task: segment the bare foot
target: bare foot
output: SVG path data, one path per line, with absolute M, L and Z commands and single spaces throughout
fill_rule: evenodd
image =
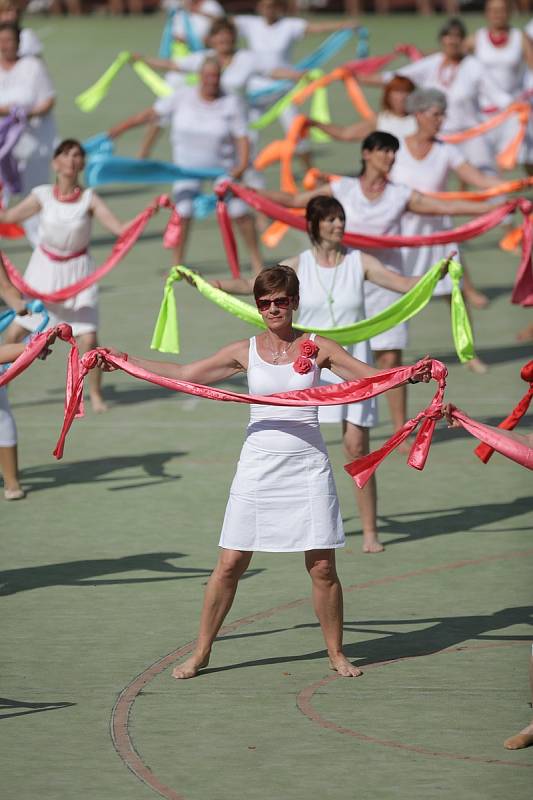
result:
M 363 553 L 378 553 L 383 552 L 385 548 L 379 541 L 377 533 L 373 533 L 369 534 L 363 534 L 363 544 L 362 549 Z
M 103 399 L 102 395 L 91 395 L 90 400 L 92 409 L 94 413 L 99 414 L 104 413 L 108 410 L 108 406 Z
M 484 374 L 488 372 L 488 367 L 479 357 L 475 357 L 470 360 L 465 362 L 465 367 L 472 372 L 476 374 Z
M 201 659 L 194 654 L 184 662 L 173 669 L 172 673 L 172 677 L 179 680 L 184 679 L 189 679 L 195 677 L 199 671 L 207 666 L 209 662 L 209 656 Z
M 525 728 L 519 733 L 509 738 L 504 742 L 504 746 L 506 749 L 513 750 L 521 749 L 529 747 L 533 745 L 533 722 Z
M 336 656 L 330 656 L 329 663 L 332 670 L 337 672 L 341 677 L 360 677 L 363 673 L 361 670 L 349 662 L 347 658 L 341 653 Z
M 489 305 L 490 301 L 488 296 L 476 290 L 463 291 L 464 297 L 468 304 L 477 309 L 484 309 Z

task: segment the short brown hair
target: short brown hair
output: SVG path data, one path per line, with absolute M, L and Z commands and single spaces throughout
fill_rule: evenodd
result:
M 80 142 L 75 139 L 70 138 L 62 141 L 57 146 L 52 157 L 55 158 L 64 153 L 70 152 L 70 150 L 74 149 L 78 149 L 81 153 L 85 159 L 86 153 L 84 148 Z
M 237 29 L 235 24 L 228 17 L 223 17 L 215 20 L 212 24 L 210 28 L 207 36 L 207 40 L 221 31 L 228 31 L 233 36 L 234 40 L 237 40 Z
M 262 297 L 274 292 L 283 291 L 290 297 L 299 297 L 299 281 L 296 272 L 289 266 L 279 264 L 272 267 L 264 269 L 256 278 L 253 289 L 254 295 L 256 301 Z

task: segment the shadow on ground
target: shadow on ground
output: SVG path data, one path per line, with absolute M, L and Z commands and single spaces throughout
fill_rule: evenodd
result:
M 415 512 L 401 513 L 394 516 L 379 515 L 379 534 L 397 534 L 400 538 L 387 542 L 387 547 L 398 544 L 432 538 L 436 536 L 466 532 L 485 525 L 489 525 L 531 512 L 533 503 L 531 496 L 527 495 L 505 502 L 487 503 L 483 505 L 464 506 L 442 509 L 434 509 L 424 512 Z M 510 528 L 492 528 L 490 532 L 516 531 L 521 529 L 514 526 Z M 346 532 L 346 536 L 358 535 L 359 530 Z M 522 530 L 531 531 L 530 525 Z M 353 517 L 343 519 L 345 523 Z M 401 519 L 408 516 L 408 521 Z
M 531 635 L 499 635 L 490 632 L 522 624 L 533 625 L 533 606 L 518 606 L 499 610 L 491 614 L 435 618 L 412 618 L 408 620 L 359 620 L 345 622 L 344 629 L 345 633 L 373 634 L 380 637 L 347 643 L 344 647 L 344 653 L 351 660 L 356 660 L 358 667 L 393 660 L 427 655 L 471 641 L 486 642 L 531 641 Z M 327 654 L 324 649 L 307 653 L 258 659 L 203 670 L 201 675 L 237 669 L 275 664 L 285 664 L 325 658 Z M 317 636 L 321 636 L 318 621 L 277 630 L 228 635 L 220 638 L 221 642 L 225 640 L 268 635 L 295 629 L 309 628 L 316 629 Z M 403 632 L 390 629 L 401 625 L 418 626 L 426 625 L 422 629 Z
M 179 567 L 169 563 L 169 559 L 185 558 L 187 554 L 176 552 L 156 552 L 104 559 L 92 559 L 51 564 L 8 570 L 0 572 L 0 596 L 12 595 L 19 592 L 55 586 L 86 586 L 143 583 L 207 577 L 211 574 L 212 568 Z M 99 579 L 98 576 L 113 575 L 129 572 L 137 572 L 141 570 L 166 573 L 171 575 L 140 578 L 117 578 Z M 265 569 L 251 569 L 246 572 L 243 578 L 255 577 Z
M 57 710 L 77 705 L 75 703 L 67 702 L 58 702 L 40 703 L 19 701 L 6 698 L 0 698 L 0 720 L 25 715 Z M 26 710 L 9 711 L 12 709 L 24 709 Z M 5 714 L 4 710 L 10 710 Z
M 69 485 L 119 481 L 124 485 L 109 487 L 110 492 L 155 485 L 180 480 L 180 475 L 170 475 L 165 471 L 166 463 L 176 458 L 188 455 L 187 451 L 169 451 L 167 452 L 143 454 L 128 456 L 114 456 L 105 458 L 70 462 L 53 463 L 26 468 L 20 473 L 26 490 L 32 492 Z M 112 476 L 113 472 L 139 467 L 140 471 L 139 475 Z

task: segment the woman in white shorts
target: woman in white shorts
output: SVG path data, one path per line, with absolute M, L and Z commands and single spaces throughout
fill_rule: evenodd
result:
M 109 132 L 110 138 L 116 138 L 131 128 L 155 122 L 170 124 L 170 133 L 173 161 L 179 168 L 203 170 L 221 169 L 236 181 L 244 175 L 249 163 L 250 145 L 246 115 L 243 103 L 237 95 L 224 93 L 221 87 L 221 68 L 217 58 L 207 57 L 201 67 L 198 85 L 178 88 L 171 96 L 158 99 L 154 105 L 114 126 Z M 181 218 L 181 238 L 174 254 L 174 263 L 183 263 L 193 216 L 193 201 L 200 191 L 203 181 L 199 179 L 177 180 L 173 187 L 173 198 Z M 229 201 L 229 214 L 235 220 L 249 250 L 253 271 L 257 273 L 263 267 L 254 219 L 248 206 L 236 197 Z
M 172 671 L 176 679 L 192 678 L 208 664 L 213 642 L 233 602 L 239 579 L 248 567 L 254 552 L 304 552 L 306 566 L 312 579 L 314 607 L 321 626 L 332 668 L 342 676 L 351 677 L 362 673 L 346 659 L 342 649 L 342 589 L 335 569 L 335 550 L 344 546 L 344 535 L 333 474 L 319 427 L 317 407 L 280 407 L 253 403 L 250 409 L 250 422 L 226 509 L 219 545 L 221 549 L 217 565 L 208 582 L 195 650 L 187 661 Z M 339 345 L 325 337 L 302 334 L 292 327 L 292 317 L 298 307 L 299 281 L 293 269 L 279 265 L 262 272 L 254 283 L 254 297 L 267 329 L 259 335 L 227 345 L 211 356 L 187 365 L 127 357 L 133 364 L 165 377 L 207 384 L 225 380 L 239 373 L 247 373 L 249 392 L 264 395 L 318 386 L 320 369 L 328 368 L 343 380 L 355 380 L 376 374 L 374 368 L 354 358 Z M 430 362 L 424 361 L 414 380 L 429 380 Z

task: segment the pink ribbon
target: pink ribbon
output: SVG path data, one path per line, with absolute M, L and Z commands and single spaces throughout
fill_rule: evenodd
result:
M 380 235 L 367 235 L 359 233 L 345 233 L 343 240 L 346 245 L 358 249 L 413 247 L 440 244 L 451 244 L 475 238 L 499 225 L 506 216 L 518 209 L 524 216 L 523 227 L 522 252 L 512 297 L 512 302 L 523 305 L 533 305 L 533 270 L 531 257 L 533 244 L 533 225 L 530 216 L 533 204 L 525 198 L 517 198 L 508 201 L 489 212 L 453 229 L 420 236 Z M 230 191 L 249 205 L 271 218 L 282 222 L 301 231 L 307 231 L 305 217 L 293 213 L 288 208 L 260 195 L 252 189 L 227 181 L 220 184 L 215 190 L 220 200 Z M 228 261 L 231 254 L 227 251 Z M 226 222 L 231 226 L 231 220 Z
M 343 66 L 355 75 L 369 75 L 381 70 L 400 55 L 404 55 L 411 61 L 416 61 L 422 58 L 423 54 L 416 46 L 407 44 L 398 44 L 392 53 L 379 56 L 373 56 L 353 61 L 346 62 Z
M 231 222 L 226 204 L 223 199 L 223 194 L 219 194 L 218 190 L 215 188 L 217 194 L 216 213 L 222 240 L 229 266 L 233 277 L 240 278 L 240 269 L 237 246 Z
M 452 413 L 452 417 L 458 421 L 468 432 L 489 447 L 526 468 L 533 470 L 533 448 L 512 439 L 488 426 L 469 418 L 468 416 L 458 409 L 453 409 Z
M 500 428 L 504 430 L 513 430 L 517 425 L 527 411 L 533 398 L 533 360 L 525 365 L 521 371 L 521 378 L 530 384 L 529 389 L 512 411 L 498 426 Z M 481 461 L 486 464 L 489 460 L 494 452 L 494 448 L 482 442 L 474 451 Z
M 391 369 L 360 380 L 265 396 L 239 393 L 176 379 L 161 377 L 114 355 L 101 348 L 86 352 L 81 358 L 78 376 L 66 406 L 63 426 L 54 453 L 58 460 L 63 455 L 65 440 L 74 418 L 81 415 L 79 406 L 83 395 L 84 380 L 90 369 L 94 368 L 99 355 L 105 362 L 120 369 L 136 378 L 150 382 L 168 389 L 212 400 L 262 405 L 299 407 L 306 406 L 329 405 L 358 402 L 380 394 L 405 382 L 414 375 L 420 367 L 421 361 L 414 365 Z M 448 373 L 446 367 L 438 361 L 432 361 L 432 372 L 443 377 Z
M 168 208 L 173 210 L 164 237 L 164 246 L 173 246 L 179 231 L 179 219 L 174 211 L 174 206 L 167 195 L 160 195 L 146 209 L 139 213 L 117 240 L 108 259 L 88 276 L 60 290 L 46 294 L 41 293 L 26 283 L 18 271 L 4 253 L 3 258 L 6 270 L 11 281 L 20 292 L 29 297 L 40 299 L 46 303 L 62 302 L 74 296 L 99 281 L 121 261 L 137 241 L 152 216 L 161 208 Z
M 61 263 L 76 258 L 80 257 L 87 253 L 87 248 L 67 255 L 62 255 L 53 253 L 46 248 L 42 245 L 39 245 L 39 249 L 51 260 L 55 262 Z

